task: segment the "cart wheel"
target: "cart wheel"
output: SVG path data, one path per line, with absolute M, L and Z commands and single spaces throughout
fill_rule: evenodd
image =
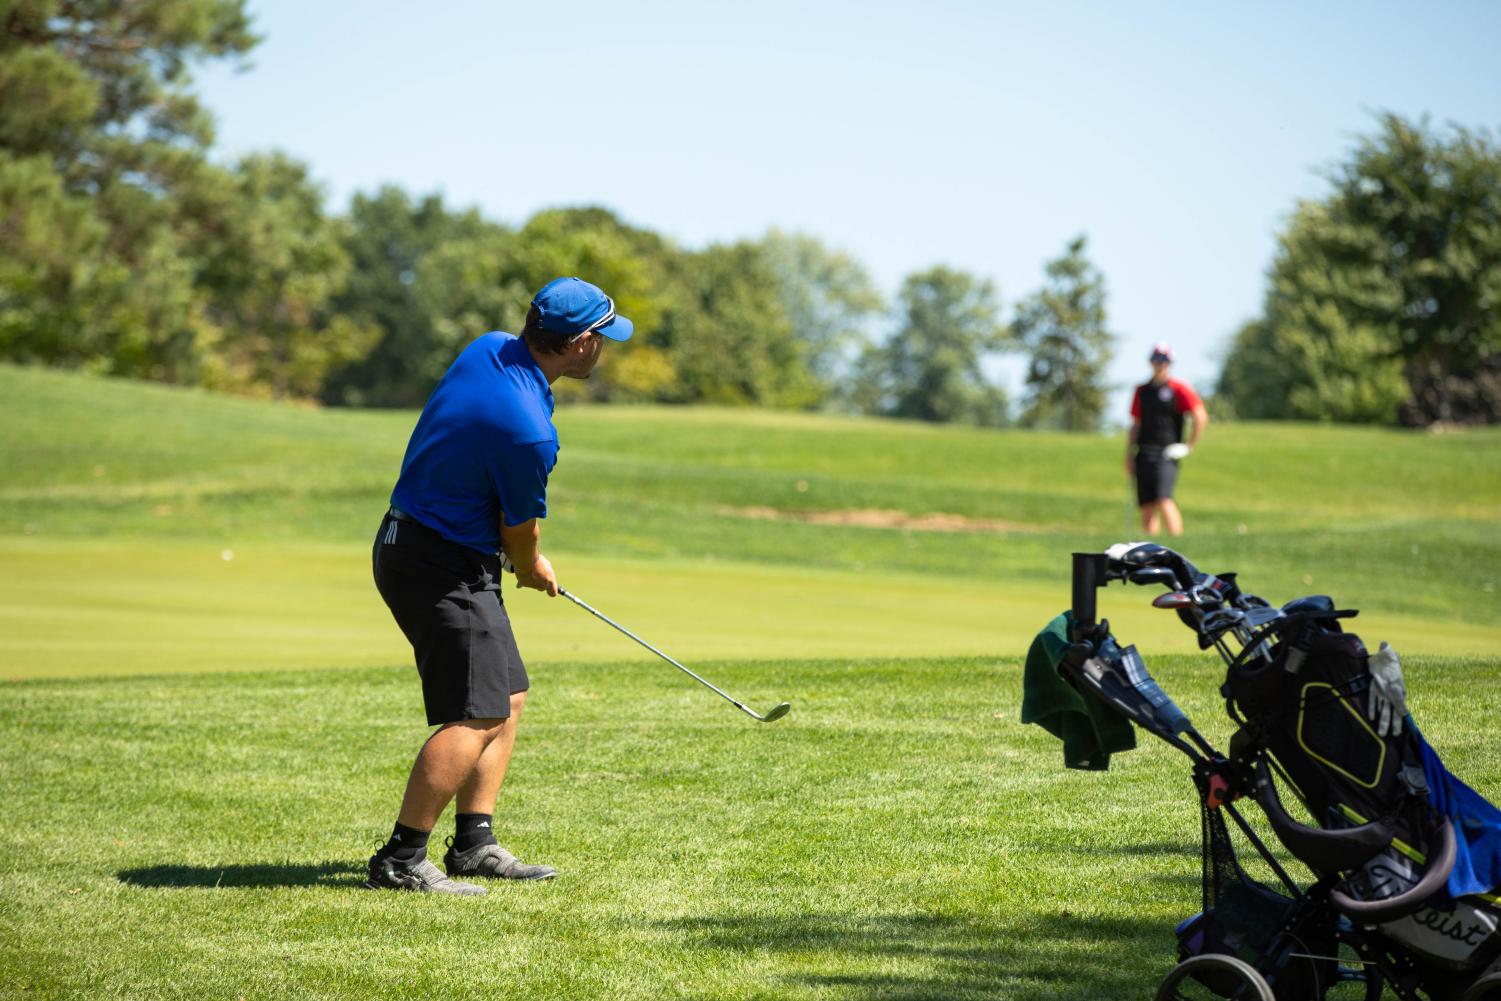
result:
M 1156 1001 L 1249 1001 L 1275 1001 L 1274 994 L 1265 980 L 1253 967 L 1239 959 L 1228 955 L 1205 953 L 1182 961 L 1163 981 L 1156 994 Z
M 1464 994 L 1463 1001 L 1501 1001 L 1501 970 L 1487 974 L 1473 984 Z

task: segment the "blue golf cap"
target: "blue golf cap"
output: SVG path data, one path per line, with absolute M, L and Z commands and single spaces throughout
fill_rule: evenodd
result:
M 542 328 L 551 332 L 574 336 L 593 331 L 616 341 L 627 341 L 633 334 L 633 325 L 630 320 L 616 313 L 613 300 L 597 287 L 576 277 L 560 277 L 546 284 L 534 297 L 532 304 L 538 311 Z

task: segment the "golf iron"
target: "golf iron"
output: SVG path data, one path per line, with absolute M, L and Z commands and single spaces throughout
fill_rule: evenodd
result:
M 688 668 L 601 613 L 574 595 L 559 587 L 558 593 L 687 674 L 731 703 L 743 712 L 760 722 L 767 723 L 780 719 L 790 711 L 790 703 L 783 702 L 773 707 L 763 715 L 755 712 Z

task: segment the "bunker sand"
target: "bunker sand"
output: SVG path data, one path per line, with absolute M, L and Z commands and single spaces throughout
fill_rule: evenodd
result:
M 809 524 L 941 533 L 1038 534 L 1048 530 L 1045 526 L 1023 522 L 971 517 L 947 513 L 931 513 L 915 515 L 901 510 L 870 508 L 818 511 L 792 511 L 764 506 L 720 507 L 719 513 L 726 516 L 775 521 L 780 520 L 801 522 Z

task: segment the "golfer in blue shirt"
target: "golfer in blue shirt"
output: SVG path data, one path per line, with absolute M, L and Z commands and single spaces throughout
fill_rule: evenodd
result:
M 540 520 L 546 516 L 546 486 L 559 450 L 550 385 L 560 377 L 588 379 L 607 340 L 625 341 L 632 335 L 632 322 L 616 313 L 613 301 L 596 286 L 571 276 L 550 282 L 535 295 L 520 337 L 494 331 L 477 339 L 460 354 L 427 401 L 408 445 L 390 506 L 375 540 L 373 559 L 376 586 L 414 650 L 429 725 L 438 727 L 416 756 L 392 835 L 370 860 L 367 887 L 473 895 L 486 892 L 480 885 L 455 881 L 452 876 L 537 880 L 555 877 L 553 867 L 522 863 L 498 844 L 493 831 L 494 805 L 510 759 L 529 683 L 500 594 L 502 567 L 514 570 L 518 584 L 556 596 L 558 587 L 553 568 L 539 548 Z M 447 876 L 426 858 L 429 834 L 448 802 L 457 799 L 456 829 L 444 859 Z

